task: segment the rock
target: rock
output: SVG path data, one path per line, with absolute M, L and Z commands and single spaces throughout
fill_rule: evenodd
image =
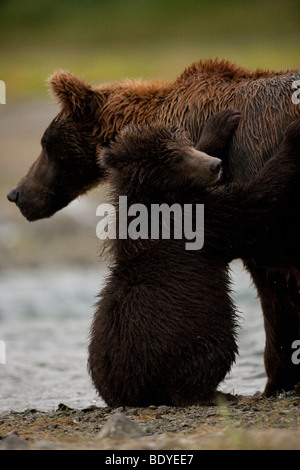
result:
M 56 411 L 59 412 L 64 412 L 73 411 L 73 408 L 69 407 L 69 406 L 62 403 L 61 402 L 58 406 L 58 407 Z
M 28 443 L 19 437 L 17 432 L 16 431 L 12 431 L 12 432 L 3 437 L 1 441 L 0 442 L 0 450 L 25 450 L 29 449 Z
M 99 410 L 100 410 L 102 409 L 94 405 L 91 405 L 87 407 L 82 409 L 81 411 L 84 413 L 88 413 L 93 412 Z
M 115 413 L 122 412 L 126 409 L 125 408 L 124 406 L 121 406 L 117 408 L 116 407 L 114 411 Z
M 295 386 L 295 388 L 294 388 L 296 396 L 300 396 L 300 382 L 298 382 Z
M 47 440 L 40 440 L 35 443 L 33 447 L 34 450 L 59 450 L 60 448 L 60 443 Z
M 115 439 L 124 438 L 135 438 L 140 437 L 145 435 L 145 433 L 141 427 L 136 423 L 132 421 L 122 413 L 114 413 L 109 419 L 97 436 L 101 439 L 108 438 L 117 438 Z

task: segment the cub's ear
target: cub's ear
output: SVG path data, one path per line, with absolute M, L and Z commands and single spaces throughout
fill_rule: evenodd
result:
M 56 71 L 47 80 L 50 90 L 54 96 L 62 106 L 63 110 L 73 113 L 74 117 L 82 118 L 92 113 L 97 105 L 97 94 L 93 89 L 91 85 L 84 80 L 80 79 L 69 72 L 65 71 Z
M 97 165 L 101 168 L 106 171 L 112 169 L 116 167 L 116 158 L 111 149 L 109 148 L 100 148 L 97 152 Z

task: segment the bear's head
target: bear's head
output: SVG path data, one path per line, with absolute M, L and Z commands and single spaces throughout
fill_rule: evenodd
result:
M 192 142 L 184 130 L 178 128 L 155 125 L 145 125 L 141 126 L 127 126 L 118 133 L 114 142 L 106 148 L 99 151 L 98 160 L 100 167 L 106 170 L 112 184 L 118 192 L 124 195 L 132 194 L 137 201 L 140 196 L 141 203 L 146 197 L 155 198 L 160 195 L 171 195 L 182 194 L 190 188 L 203 188 L 214 185 L 220 180 L 222 173 L 222 161 L 195 148 Z
M 41 141 L 41 154 L 15 188 L 10 191 L 7 196 L 10 201 L 16 203 L 24 216 L 30 221 L 51 216 L 57 211 L 64 207 L 75 198 L 97 184 L 98 180 L 103 176 L 103 171 L 96 163 L 96 147 L 99 139 L 95 131 L 95 117 L 103 105 L 105 98 L 104 93 L 100 93 L 89 84 L 67 72 L 57 72 L 49 78 L 50 89 L 62 107 L 60 112 L 45 131 Z

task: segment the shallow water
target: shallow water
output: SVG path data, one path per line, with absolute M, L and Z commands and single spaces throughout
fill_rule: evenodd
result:
M 75 268 L 62 270 L 33 270 L 3 271 L 0 275 L 0 340 L 5 341 L 6 353 L 6 365 L 0 364 L 0 411 L 11 410 L 21 411 L 28 408 L 34 408 L 45 411 L 57 408 L 58 403 L 64 403 L 72 407 L 83 408 L 93 404 L 104 407 L 104 402 L 97 396 L 90 382 L 86 367 L 88 337 L 96 296 L 105 280 L 105 269 L 92 270 Z M 256 298 L 256 291 L 250 288 L 250 279 L 239 262 L 232 263 L 234 297 L 241 315 L 241 328 L 239 334 L 239 356 L 230 374 L 219 388 L 224 391 L 250 395 L 263 388 L 266 379 L 263 364 L 263 351 L 265 338 L 260 305 Z

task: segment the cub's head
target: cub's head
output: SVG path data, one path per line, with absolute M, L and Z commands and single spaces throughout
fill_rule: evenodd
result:
M 206 187 L 214 185 L 220 180 L 222 173 L 222 161 L 195 148 L 186 133 L 179 129 L 156 125 L 146 126 L 127 126 L 118 134 L 114 143 L 99 152 L 98 161 L 100 167 L 105 169 L 111 180 L 118 190 L 124 194 L 134 194 L 138 197 L 140 193 L 151 195 L 166 194 L 186 190 L 192 187 Z

